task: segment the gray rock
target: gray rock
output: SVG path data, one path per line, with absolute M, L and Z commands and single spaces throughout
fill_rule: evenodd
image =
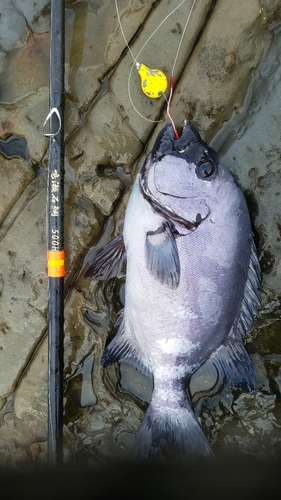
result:
M 1 406 L 5 403 L 6 398 L 10 396 L 21 374 L 46 327 L 46 315 L 47 297 L 45 227 L 45 214 L 46 204 L 42 191 L 38 191 L 28 202 L 22 212 L 18 214 L 6 235 L 2 238 L 0 246 L 0 258 L 1 294 L 0 311 L 1 323 L 0 332 L 1 338 L 0 342 L 1 372 L 0 382 Z

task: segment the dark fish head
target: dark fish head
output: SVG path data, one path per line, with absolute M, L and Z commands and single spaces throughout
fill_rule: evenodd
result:
M 193 124 L 188 122 L 180 138 L 176 140 L 171 124 L 166 125 L 157 137 L 152 151 L 148 157 L 141 172 L 141 180 L 140 184 L 144 195 L 151 204 L 153 209 L 165 217 L 173 219 L 173 214 L 177 215 L 175 221 L 189 229 L 196 229 L 201 222 L 206 219 L 214 207 L 222 182 L 230 181 L 233 185 L 233 179 L 228 172 L 220 163 L 216 152 L 204 142 Z

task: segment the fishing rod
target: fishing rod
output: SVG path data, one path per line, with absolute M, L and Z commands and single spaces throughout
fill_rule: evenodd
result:
M 61 463 L 63 458 L 63 341 L 64 307 L 64 278 L 65 274 L 64 255 L 64 63 L 65 41 L 65 0 L 51 0 L 50 67 L 50 111 L 43 125 L 43 133 L 49 140 L 48 195 L 48 296 L 49 300 L 48 351 L 48 462 L 52 465 L 57 465 Z M 44 131 L 48 125 L 48 132 Z

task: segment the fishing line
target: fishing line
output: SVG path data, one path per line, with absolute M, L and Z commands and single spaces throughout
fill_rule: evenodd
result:
M 135 111 L 139 116 L 147 121 L 154 123 L 158 123 L 163 121 L 166 119 L 158 120 L 152 120 L 141 114 L 134 104 L 131 93 L 131 80 L 134 67 L 138 70 L 141 80 L 141 87 L 146 96 L 152 98 L 158 98 L 162 96 L 166 99 L 167 105 L 167 115 L 173 127 L 176 138 L 179 137 L 173 120 L 170 113 L 170 107 L 174 86 L 174 73 L 177 61 L 190 18 L 196 2 L 196 0 L 194 0 L 187 18 L 181 37 L 174 60 L 171 73 L 169 85 L 170 91 L 168 99 L 165 94 L 168 84 L 167 76 L 162 71 L 155 69 L 151 69 L 138 62 L 138 59 L 141 53 L 147 44 L 169 17 L 187 1 L 183 0 L 159 23 L 159 24 L 149 37 L 147 39 L 135 57 L 127 41 L 121 21 L 117 0 L 115 0 L 115 5 L 118 21 L 123 38 L 134 62 L 133 63 L 128 78 L 128 94 L 130 103 Z

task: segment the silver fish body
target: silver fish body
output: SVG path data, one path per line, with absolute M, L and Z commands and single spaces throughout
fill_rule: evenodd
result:
M 189 457 L 212 456 L 212 450 L 194 414 L 186 389 L 192 375 L 209 359 L 214 364 L 222 382 L 251 392 L 255 385 L 252 364 L 243 344 L 243 337 L 252 320 L 260 303 L 260 281 L 259 266 L 255 251 L 249 215 L 244 196 L 227 169 L 220 163 L 216 154 L 201 138 L 190 121 L 186 126 L 180 139 L 175 140 L 171 126 L 167 125 L 159 135 L 154 146 L 134 184 L 125 215 L 123 235 L 110 242 L 96 258 L 85 276 L 97 279 L 107 279 L 119 273 L 126 259 L 127 266 L 124 310 L 120 316 L 119 329 L 115 337 L 105 350 L 102 360 L 104 367 L 115 361 L 125 361 L 134 365 L 144 373 L 153 375 L 154 383 L 153 395 L 137 436 L 135 454 L 138 459 L 172 453 Z

